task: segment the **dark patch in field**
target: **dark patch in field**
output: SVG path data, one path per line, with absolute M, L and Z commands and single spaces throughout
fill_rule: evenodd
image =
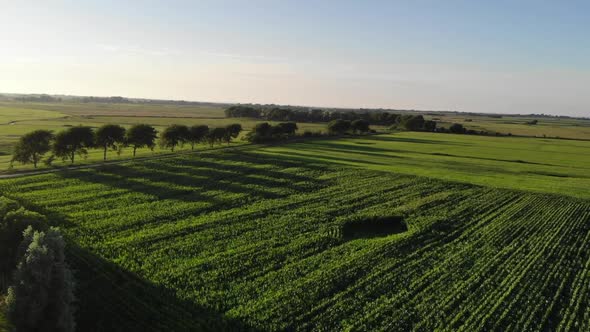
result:
M 565 178 L 569 178 L 571 176 L 564 174 L 555 173 L 545 172 L 539 172 L 532 171 L 527 173 L 538 175 L 548 176 L 553 177 Z
M 427 139 L 409 138 L 397 137 L 387 136 L 375 135 L 369 139 L 380 141 L 398 142 L 411 143 L 429 144 L 442 145 L 440 144 L 446 145 L 450 145 L 469 146 L 473 144 L 468 143 L 453 142 L 442 140 L 431 140 Z
M 362 238 L 367 238 L 384 237 L 393 234 L 397 234 L 405 232 L 408 230 L 402 216 L 381 216 L 379 217 L 373 217 L 347 222 L 342 227 L 342 235 L 345 240 L 350 240 Z
M 482 157 L 466 156 L 456 155 L 444 153 L 422 153 L 420 154 L 425 154 L 439 156 L 443 156 L 461 158 L 473 159 L 484 160 L 494 161 L 509 162 L 526 164 L 539 165 L 553 166 L 557 166 L 561 167 L 561 165 L 558 165 L 542 163 L 533 162 L 522 160 L 503 159 Z

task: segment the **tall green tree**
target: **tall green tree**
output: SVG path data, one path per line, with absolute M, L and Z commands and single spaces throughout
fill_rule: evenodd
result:
M 436 129 L 437 124 L 436 121 L 430 120 L 426 120 L 424 123 L 424 130 L 430 132 L 434 132 Z
M 271 135 L 272 133 L 272 127 L 269 123 L 265 122 L 261 123 L 256 124 L 253 131 L 255 135 L 262 137 L 266 137 Z
M 36 230 L 45 230 L 47 226 L 47 221 L 46 217 L 36 212 L 32 212 L 21 207 L 8 212 L 7 212 L 0 224 L 0 271 L 6 272 L 14 269 L 16 256 L 16 249 L 22 240 L 22 235 L 24 230 L 31 226 Z
M 103 148 L 103 160 L 106 161 L 107 155 L 107 150 L 110 149 L 116 150 L 121 147 L 125 142 L 125 135 L 126 131 L 125 128 L 119 125 L 111 124 L 107 124 L 100 127 L 96 130 L 95 137 L 95 142 L 96 146 Z
M 189 141 L 191 145 L 191 149 L 194 150 L 194 145 L 205 141 L 209 130 L 208 126 L 204 125 L 194 125 L 190 127 L 189 132 Z
M 354 133 L 368 133 L 370 129 L 368 120 L 358 119 L 351 122 L 351 128 Z
M 187 126 L 183 125 L 174 124 L 167 127 L 162 133 L 160 139 L 160 143 L 162 147 L 166 148 L 170 148 L 173 153 L 176 146 L 184 144 L 185 142 L 189 142 L 190 136 L 190 132 Z
M 207 141 L 210 145 L 212 148 L 215 143 L 221 143 L 226 135 L 226 129 L 224 128 L 215 128 L 211 130 L 210 130 L 207 136 Z
M 23 164 L 32 163 L 36 169 L 38 162 L 42 159 L 43 155 L 51 150 L 51 141 L 54 136 L 51 131 L 43 130 L 35 130 L 20 137 L 19 141 L 15 145 L 11 162 L 19 162 Z
M 350 130 L 351 126 L 351 122 L 347 120 L 346 120 L 339 119 L 331 121 L 328 125 L 328 131 L 332 134 L 342 135 L 343 134 Z
M 157 136 L 157 130 L 151 126 L 146 124 L 137 124 L 128 129 L 126 135 L 126 144 L 133 148 L 133 155 L 135 158 L 137 148 L 147 147 L 153 150 L 154 149 Z
M 14 278 L 14 284 L 9 288 L 6 300 L 8 315 L 17 331 L 60 331 L 67 332 L 75 330 L 74 311 L 73 303 L 75 299 L 74 294 L 75 282 L 71 271 L 65 261 L 64 247 L 65 243 L 58 229 L 52 227 L 46 232 L 35 231 L 31 226 L 24 231 L 21 246 L 22 252 Z
M 462 124 L 454 123 L 449 127 L 449 131 L 452 133 L 460 134 L 464 134 L 466 131 Z
M 277 125 L 277 127 L 279 127 L 282 133 L 289 137 L 294 136 L 298 128 L 296 123 L 294 122 L 282 122 Z
M 421 115 L 414 115 L 408 114 L 400 117 L 400 123 L 401 127 L 407 130 L 412 131 L 422 131 L 424 128 L 425 118 Z
M 70 160 L 73 165 L 76 154 L 77 155 L 82 156 L 86 156 L 88 152 L 88 148 L 94 147 L 94 135 L 92 128 L 84 126 L 76 126 L 60 132 L 55 136 L 55 140 L 53 146 L 53 152 L 55 156 L 60 157 L 64 160 Z
M 231 124 L 225 127 L 225 131 L 223 139 L 229 146 L 229 144 L 233 138 L 234 139 L 238 137 L 242 130 L 242 128 L 241 124 Z

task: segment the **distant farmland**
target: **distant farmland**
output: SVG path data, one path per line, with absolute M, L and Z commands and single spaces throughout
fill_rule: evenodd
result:
M 127 330 L 176 330 L 248 328 L 264 330 L 464 330 L 590 330 L 590 205 L 588 189 L 588 142 L 437 134 L 406 133 L 339 140 L 319 140 L 268 147 L 253 146 L 163 159 L 133 162 L 97 169 L 79 170 L 0 181 L 0 192 L 48 215 L 54 224 L 62 226 L 71 243 L 68 256 L 78 273 L 80 306 L 78 321 L 80 329 Z

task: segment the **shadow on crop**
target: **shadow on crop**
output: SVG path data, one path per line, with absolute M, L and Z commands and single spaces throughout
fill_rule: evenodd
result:
M 344 241 L 362 238 L 370 238 L 385 237 L 390 235 L 403 233 L 408 231 L 407 226 L 402 216 L 379 216 L 377 217 L 371 217 L 358 220 L 349 221 L 342 226 L 342 236 Z
M 80 247 L 73 236 L 66 231 L 66 260 L 74 272 L 76 282 L 75 297 L 76 295 L 75 310 L 76 331 L 110 331 L 260 331 L 240 320 L 228 317 L 222 311 L 206 307 L 190 301 L 179 298 L 174 291 L 163 286 L 155 284 L 139 275 L 107 260 L 87 249 Z M 26 208 L 46 215 L 51 225 L 62 227 L 74 223 L 65 216 L 49 209 L 24 200 L 19 200 Z
M 274 199 L 283 197 L 294 192 L 305 192 L 315 186 L 321 186 L 322 181 L 313 176 L 305 176 L 305 172 L 315 168 L 314 166 L 292 160 L 283 159 L 281 164 L 276 164 L 276 160 L 265 159 L 258 155 L 223 153 L 225 154 L 205 154 L 159 161 L 149 160 L 134 163 L 111 165 L 89 170 L 70 170 L 57 173 L 61 178 L 101 184 L 111 188 L 119 188 L 152 196 L 155 200 L 171 199 L 189 202 L 209 202 L 215 205 L 227 203 L 218 192 L 240 194 L 255 199 Z M 286 166 L 298 168 L 303 171 L 297 173 L 283 171 Z M 283 193 L 276 191 L 284 188 L 289 189 Z

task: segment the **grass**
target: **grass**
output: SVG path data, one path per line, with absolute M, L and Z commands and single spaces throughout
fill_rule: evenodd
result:
M 34 166 L 15 164 L 11 170 L 10 165 L 12 148 L 20 136 L 28 132 L 39 129 L 51 130 L 55 132 L 79 125 L 91 126 L 95 128 L 105 124 L 115 123 L 128 127 L 138 123 L 150 124 L 160 132 L 168 125 L 180 123 L 186 125 L 203 124 L 212 127 L 223 127 L 233 123 L 240 123 L 246 131 L 250 130 L 258 123 L 262 121 L 252 119 L 224 118 L 223 109 L 213 107 L 162 105 L 128 104 L 82 104 L 78 103 L 46 104 L 27 103 L 19 108 L 19 104 L 0 104 L 0 173 L 6 173 L 30 170 Z M 102 152 L 92 149 L 85 160 L 79 160 L 76 164 L 88 164 L 102 161 Z M 303 123 L 299 125 L 299 132 L 309 131 L 316 132 L 325 131 L 325 124 Z M 156 147 L 155 152 L 148 149 L 140 149 L 136 152 L 138 156 L 147 156 L 170 152 Z M 124 160 L 132 157 L 131 149 L 126 149 L 119 157 L 114 153 L 109 154 L 111 160 Z M 58 167 L 68 166 L 68 161 L 55 160 L 54 165 Z M 186 146 L 178 150 L 189 150 Z M 39 165 L 42 169 L 46 167 Z
M 0 194 L 15 198 L 28 208 L 46 214 L 53 225 L 60 226 L 68 240 L 68 260 L 78 277 L 78 329 L 111 331 L 168 330 L 379 330 L 383 331 L 432 330 L 465 331 L 590 330 L 590 264 L 590 145 L 589 141 L 418 133 L 397 133 L 341 139 L 320 139 L 284 145 L 240 147 L 173 155 L 168 158 L 128 161 L 116 165 L 0 180 Z M 209 106 L 66 104 L 0 105 L 0 150 L 7 154 L 16 137 L 36 128 L 58 130 L 80 124 L 96 126 L 106 123 L 149 123 L 160 129 L 171 123 L 220 125 L 240 121 L 247 130 L 257 122 L 249 119 L 223 119 L 219 109 Z M 568 119 L 541 119 L 537 127 L 523 124 L 528 118 L 508 117 L 497 119 L 478 117 L 465 125 L 538 135 L 540 129 L 561 137 L 587 138 L 585 121 Z M 92 151 L 85 163 L 101 160 L 100 151 Z M 305 124 L 301 130 L 322 130 L 322 124 Z M 0 156 L 0 168 L 7 165 L 8 155 Z M 0 331 L 7 323 L 0 313 Z M 139 156 L 153 155 L 151 151 L 141 150 Z M 444 117 L 450 124 L 460 118 Z M 120 160 L 130 157 L 128 149 Z
M 579 139 L 590 140 L 590 119 L 555 118 L 545 117 L 515 116 L 510 116 L 506 115 L 500 118 L 495 118 L 484 115 L 467 115 L 445 114 L 427 116 L 430 118 L 435 118 L 438 123 L 438 127 L 443 127 L 448 128 L 454 123 L 459 123 L 463 125 L 468 129 L 493 133 L 509 134 L 522 136 Z M 534 120 L 539 122 L 535 125 L 526 124 Z
M 284 156 L 297 157 L 303 160 L 329 162 L 349 166 L 463 182 L 494 187 L 562 194 L 590 199 L 590 142 L 580 141 L 510 137 L 495 137 L 404 132 L 388 135 L 381 135 L 335 140 L 324 140 L 300 143 L 262 149 L 261 152 L 277 157 Z
M 79 329 L 128 330 L 254 329 L 259 330 L 444 330 L 467 331 L 500 330 L 587 330 L 590 326 L 590 299 L 582 294 L 590 292 L 590 200 L 546 193 L 544 185 L 537 188 L 540 194 L 432 178 L 444 174 L 459 176 L 450 169 L 434 170 L 441 158 L 462 158 L 476 152 L 470 166 L 482 174 L 497 170 L 496 185 L 511 166 L 537 165 L 518 161 L 552 163 L 576 173 L 575 157 L 560 159 L 552 154 L 567 148 L 573 156 L 586 148 L 581 142 L 528 140 L 406 133 L 344 140 L 323 140 L 291 145 L 206 152 L 158 160 L 145 160 L 100 168 L 70 171 L 0 181 L 1 192 L 48 216 L 54 225 L 60 225 L 69 239 L 68 259 L 78 272 L 80 306 Z M 353 233 L 359 228 L 346 226 L 365 220 L 385 220 L 394 216 L 403 217 L 404 231 L 368 236 Z M 395 163 L 405 158 L 415 160 L 399 172 Z M 411 170 L 431 171 L 428 177 L 414 175 Z M 509 145 L 521 150 L 516 156 L 507 152 Z

